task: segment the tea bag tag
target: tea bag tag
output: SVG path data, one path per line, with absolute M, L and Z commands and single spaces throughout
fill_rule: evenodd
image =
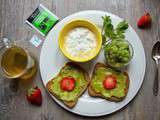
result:
M 30 40 L 29 42 L 36 47 L 39 47 L 41 45 L 42 41 L 42 40 L 35 35 L 33 35 L 33 36 Z

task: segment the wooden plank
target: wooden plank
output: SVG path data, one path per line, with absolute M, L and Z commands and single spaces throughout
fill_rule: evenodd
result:
M 136 97 L 131 103 L 121 110 L 113 114 L 107 116 L 96 118 L 96 120 L 102 120 L 106 119 L 111 120 L 144 120 L 160 120 L 160 96 L 154 97 L 152 93 L 152 87 L 154 76 L 154 63 L 151 57 L 151 50 L 153 45 L 156 41 L 160 40 L 160 2 L 157 0 L 99 0 L 36 0 L 0 0 L 0 39 L 5 36 L 11 39 L 16 41 L 20 46 L 27 48 L 33 53 L 38 61 L 41 47 L 37 49 L 28 43 L 28 41 L 34 33 L 40 36 L 40 35 L 33 31 L 32 31 L 25 26 L 25 20 L 36 7 L 40 3 L 44 4 L 47 7 L 53 12 L 61 18 L 65 17 L 70 14 L 80 11 L 85 10 L 101 10 L 113 13 L 129 21 L 129 22 L 141 38 L 146 54 L 147 65 L 146 74 L 143 85 L 141 89 Z M 42 84 L 40 75 L 39 70 L 34 80 L 27 85 L 20 82 L 17 86 L 17 81 L 9 80 L 5 78 L 1 71 L 0 80 L 0 120 L 24 120 L 22 119 L 29 120 L 76 120 L 74 119 L 81 120 L 85 119 L 89 120 L 92 118 L 87 118 L 79 116 L 73 114 L 68 112 L 57 105 L 51 98 L 45 90 Z M 43 97 L 43 105 L 40 107 L 38 107 L 28 104 L 25 97 L 26 91 L 30 85 L 36 84 L 42 89 Z M 142 30 L 138 29 L 136 24 L 137 20 L 144 12 L 145 10 L 151 13 L 153 19 L 153 23 L 151 29 Z M 40 38 L 44 39 L 43 37 Z

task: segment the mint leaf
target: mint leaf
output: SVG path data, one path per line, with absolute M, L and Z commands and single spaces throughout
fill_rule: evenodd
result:
M 114 28 L 112 24 L 112 22 L 110 18 L 110 16 L 104 16 L 102 17 L 103 21 L 103 26 L 102 31 L 103 45 L 104 45 L 107 40 L 105 39 L 108 37 L 112 39 L 112 37 L 113 39 L 115 35 L 114 30 Z
M 122 33 L 126 32 L 124 31 L 127 30 L 129 26 L 127 21 L 125 20 L 124 20 L 118 24 L 115 30 L 117 34 Z
M 121 21 L 117 26 L 114 30 L 114 28 L 112 24 L 112 22 L 110 16 L 104 16 L 102 17 L 103 21 L 102 36 L 103 41 L 103 45 L 105 45 L 106 41 L 107 43 L 108 38 L 112 40 L 125 39 L 125 34 L 124 36 L 125 30 L 127 30 L 129 26 L 127 21 L 125 20 Z

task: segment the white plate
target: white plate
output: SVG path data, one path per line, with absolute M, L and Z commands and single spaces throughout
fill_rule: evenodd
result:
M 65 105 L 50 94 L 53 99 L 61 106 L 67 110 L 74 113 L 85 116 L 100 116 L 112 113 L 120 109 L 129 103 L 135 96 L 140 88 L 142 84 L 145 73 L 146 63 L 144 50 L 140 39 L 134 30 L 133 30 L 130 25 L 129 28 L 126 32 L 126 39 L 132 44 L 134 51 L 134 56 L 130 64 L 127 69 L 130 77 L 130 85 L 128 93 L 126 99 L 121 102 L 116 103 L 114 102 L 110 102 L 103 99 L 91 97 L 88 95 L 87 91 L 80 97 L 76 106 L 72 109 L 67 108 Z M 58 36 L 59 32 L 66 23 L 71 20 L 78 18 L 84 18 L 89 20 L 95 23 L 101 28 L 103 23 L 101 16 L 107 15 L 111 16 L 112 21 L 114 25 L 115 25 L 121 21 L 122 21 L 122 19 L 110 13 L 100 11 L 96 11 L 90 10 L 92 11 L 84 11 L 73 14 L 65 18 L 58 23 L 57 24 L 49 33 L 45 40 L 41 51 L 40 60 L 40 70 L 43 83 L 46 85 L 48 81 L 54 77 L 59 71 L 64 64 L 68 61 L 62 54 L 58 46 Z M 82 68 L 83 67 L 90 72 L 96 62 L 104 62 L 104 57 L 103 52 L 102 50 L 98 57 L 94 60 L 90 62 L 86 63 L 81 63 Z

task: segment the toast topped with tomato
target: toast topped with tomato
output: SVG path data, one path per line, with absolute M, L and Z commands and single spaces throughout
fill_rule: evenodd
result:
M 65 64 L 65 65 L 60 71 L 58 75 L 48 82 L 46 86 L 49 92 L 58 99 L 62 101 L 64 104 L 70 108 L 74 107 L 76 104 L 78 100 L 78 99 L 83 93 L 87 88 L 89 83 L 89 76 L 87 72 L 82 68 L 78 65 L 72 62 L 69 62 Z
M 95 97 L 100 97 L 110 101 L 113 101 L 118 102 L 123 100 L 126 96 L 128 91 L 129 85 L 129 77 L 127 73 L 125 72 L 118 71 L 113 69 L 106 65 L 102 63 L 97 63 L 95 66 L 93 71 L 91 81 L 88 90 L 89 95 Z

